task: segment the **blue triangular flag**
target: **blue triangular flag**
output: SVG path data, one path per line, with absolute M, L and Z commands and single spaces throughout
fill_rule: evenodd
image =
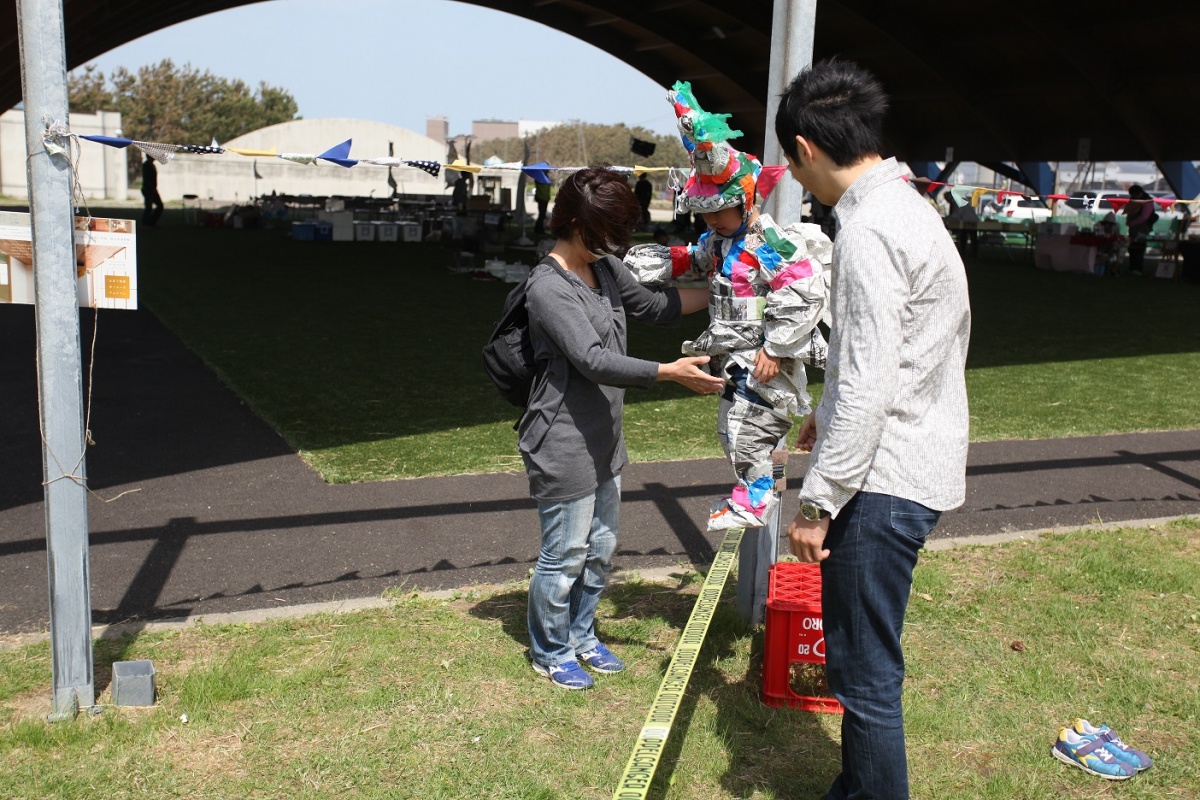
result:
M 522 172 L 532 178 L 536 183 L 547 184 L 552 183 L 546 171 L 555 168 L 543 161 L 533 164 L 527 165 L 522 168 Z
M 347 168 L 352 167 L 359 162 L 357 159 L 350 159 L 349 155 L 352 143 L 352 139 L 348 139 L 318 155 L 317 158 L 331 162 Z
M 97 135 L 80 135 L 79 138 L 119 148 L 125 148 L 132 144 L 133 140 L 129 139 Z

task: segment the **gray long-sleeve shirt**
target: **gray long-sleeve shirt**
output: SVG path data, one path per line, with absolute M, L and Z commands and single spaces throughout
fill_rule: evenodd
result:
M 895 159 L 888 159 L 866 171 L 848 189 L 833 209 L 840 227 L 834 245 L 831 294 L 832 322 L 825 391 L 816 411 L 817 438 L 800 495 L 836 515 L 858 490 L 902 497 L 943 512 L 963 503 L 969 420 L 964 371 L 970 331 L 970 314 L 965 271 L 960 257 L 937 212 L 902 179 Z
M 627 316 L 649 324 L 676 325 L 682 315 L 677 289 L 655 291 L 640 285 L 616 258 L 608 257 L 592 265 L 600 286 L 597 291 L 547 257 L 530 272 L 526 302 L 535 354 L 539 361 L 545 360 L 544 372 L 535 384 L 526 413 L 520 421 L 518 443 L 526 468 L 534 500 L 571 500 L 593 492 L 601 482 L 618 475 L 628 462 L 622 431 L 623 398 L 626 386 L 649 388 L 657 379 L 658 363 L 627 356 Z

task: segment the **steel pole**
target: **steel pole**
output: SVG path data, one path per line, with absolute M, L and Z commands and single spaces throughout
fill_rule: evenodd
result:
M 766 99 L 766 115 L 763 165 L 780 165 L 786 163 L 783 151 L 774 133 L 774 121 L 780 98 L 793 78 L 812 63 L 817 0 L 775 0 L 773 8 L 769 70 L 768 95 Z M 783 225 L 800 221 L 804 189 L 789 177 L 784 177 L 764 204 L 764 209 Z
M 91 620 L 81 354 L 76 268 L 70 143 L 66 154 L 51 154 L 43 143 L 50 125 L 67 125 L 68 115 L 63 0 L 17 0 L 17 8 L 28 158 L 27 169 L 32 225 L 40 416 L 43 444 L 53 694 L 51 720 L 71 719 L 81 708 L 95 705 Z
M 817 0 L 774 0 L 772 32 L 763 165 L 785 164 L 783 151 L 774 133 L 774 119 L 780 98 L 793 78 L 812 61 Z M 778 502 L 764 528 L 748 529 L 741 540 L 737 584 L 737 606 L 742 619 L 754 625 L 764 622 L 770 566 L 778 559 L 780 541 L 786 529 L 782 515 L 783 502 Z M 764 203 L 764 209 L 782 225 L 799 222 L 804 188 L 786 175 Z M 777 497 L 782 500 L 787 449 L 785 441 L 780 441 L 781 460 L 776 462 Z

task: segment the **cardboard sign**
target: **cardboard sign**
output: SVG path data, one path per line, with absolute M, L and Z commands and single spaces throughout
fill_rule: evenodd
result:
M 81 307 L 125 309 L 137 309 L 136 248 L 135 224 L 133 220 L 76 217 L 74 230 L 79 303 Z M 31 304 L 35 303 L 32 235 L 30 214 L 21 212 L 0 212 L 0 303 Z

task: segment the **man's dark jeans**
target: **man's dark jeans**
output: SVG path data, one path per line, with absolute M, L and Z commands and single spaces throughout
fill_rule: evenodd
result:
M 909 797 L 901 697 L 905 666 L 900 640 L 912 579 L 912 573 L 927 534 L 939 520 L 940 513 L 917 503 L 893 496 L 859 491 L 831 523 L 824 545 L 831 553 L 822 564 L 822 599 L 827 678 L 833 694 L 846 707 L 842 723 L 842 771 L 827 794 L 827 800 L 901 800 Z

